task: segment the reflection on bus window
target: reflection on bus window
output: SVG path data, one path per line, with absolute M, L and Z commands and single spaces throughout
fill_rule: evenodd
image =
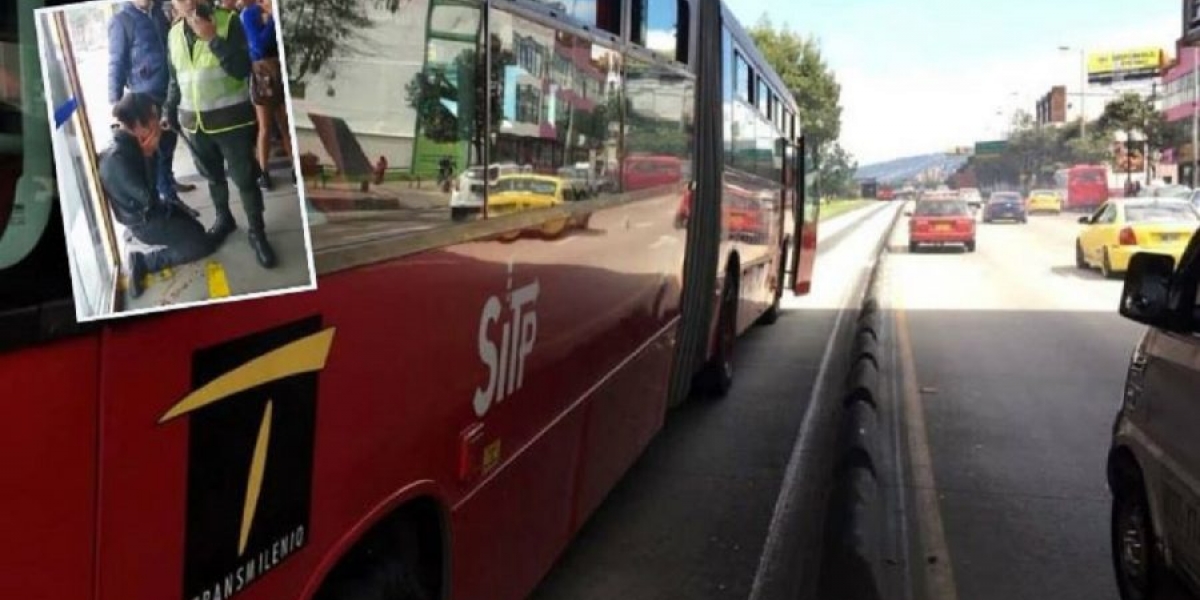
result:
M 497 130 L 490 153 L 491 160 L 497 165 L 517 165 L 523 172 L 550 177 L 561 181 L 560 192 L 565 201 L 595 198 L 617 192 L 621 186 L 619 145 L 620 125 L 620 55 L 590 39 L 555 30 L 506 11 L 493 10 L 490 17 L 492 31 L 499 44 L 499 52 L 493 54 L 492 77 L 500 91 L 500 110 L 496 120 Z M 488 216 L 495 216 L 504 212 L 491 210 L 497 199 L 488 198 Z
M 361 43 L 335 45 L 332 54 L 320 53 L 318 45 L 304 45 L 296 36 L 317 29 L 326 16 L 307 12 L 284 13 L 284 34 L 290 63 L 304 66 L 291 83 L 297 141 L 308 200 L 314 252 L 341 245 L 412 235 L 450 226 L 482 207 L 483 172 L 471 169 L 482 164 L 486 102 L 493 102 L 492 115 L 498 115 L 498 97 L 485 97 L 486 66 L 481 5 L 473 0 L 415 0 L 399 3 L 364 3 L 365 24 L 357 33 Z
M 6 0 L 0 3 L 0 314 L 29 308 L 52 301 L 71 300 L 71 291 L 66 247 L 59 218 L 53 211 L 55 194 L 49 137 L 32 9 L 65 3 L 60 1 L 48 2 Z

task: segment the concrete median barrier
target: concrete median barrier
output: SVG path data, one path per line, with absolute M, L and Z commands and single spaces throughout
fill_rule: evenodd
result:
M 846 402 L 855 401 L 865 402 L 873 407 L 877 405 L 880 375 L 879 367 L 874 357 L 861 357 L 852 364 L 846 387 Z
M 875 282 L 882 254 L 902 213 L 898 207 L 890 206 L 879 211 L 892 210 L 883 235 L 870 251 L 871 263 L 859 274 L 835 323 L 826 355 L 803 422 L 790 457 L 749 600 L 792 600 L 826 598 L 833 600 L 881 599 L 880 580 L 883 522 L 882 497 L 875 471 L 880 450 L 877 405 L 879 401 L 881 316 Z
M 882 515 L 876 507 L 880 504 L 880 491 L 874 472 L 862 463 L 865 459 L 856 453 L 850 456 L 858 458 L 847 463 L 846 468 L 839 470 L 831 500 L 836 502 L 829 513 L 830 528 L 825 551 L 825 581 L 820 593 L 822 598 L 845 600 L 878 600 L 884 597 L 879 582 Z
M 818 598 L 833 600 L 881 600 L 885 596 L 880 584 L 883 566 L 882 554 L 884 519 L 884 506 L 877 473 L 881 449 L 879 421 L 882 312 L 877 296 L 878 260 L 866 285 L 856 326 L 838 431 L 836 467 L 826 515 L 826 536 Z M 879 250 L 883 253 L 890 230 Z

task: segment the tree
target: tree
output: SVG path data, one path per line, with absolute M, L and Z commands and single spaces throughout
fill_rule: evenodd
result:
M 823 147 L 819 175 L 824 192 L 828 195 L 835 197 L 846 197 L 854 194 L 856 188 L 853 177 L 858 168 L 857 162 L 850 153 L 844 150 L 838 142 L 834 142 Z
M 428 65 L 424 71 L 418 72 L 406 86 L 407 101 L 417 114 L 421 134 L 431 141 L 439 143 L 454 143 L 470 139 L 475 164 L 483 161 L 483 132 L 499 130 L 503 115 L 503 89 L 498 75 L 492 78 L 490 89 L 483 83 L 488 81 L 487 61 L 477 60 L 478 52 L 472 49 L 459 54 L 451 64 Z M 516 61 L 511 51 L 504 49 L 502 40 L 494 33 L 491 38 L 491 71 L 495 74 L 503 73 L 506 66 Z M 486 96 L 490 102 L 491 123 L 487 123 L 487 112 L 483 108 Z M 456 105 L 456 111 L 451 111 L 443 101 L 447 101 Z
M 1135 93 L 1125 93 L 1116 100 L 1107 104 L 1096 124 L 1100 130 L 1109 133 L 1108 139 L 1112 139 L 1112 134 L 1119 131 L 1128 132 L 1135 130 L 1145 133 L 1150 148 L 1163 148 L 1169 134 L 1164 115 L 1156 109 L 1152 100 L 1142 97 Z
M 366 14 L 363 0 L 280 0 L 281 18 L 283 29 L 283 40 L 288 52 L 288 71 L 290 84 L 302 86 L 307 77 L 325 70 L 330 59 L 336 54 L 352 46 L 359 39 L 361 30 L 371 27 L 372 23 Z
M 817 42 L 811 38 L 804 38 L 785 27 L 777 30 L 773 27 L 769 18 L 764 15 L 757 25 L 748 31 L 760 52 L 780 77 L 797 102 L 800 122 L 810 150 L 819 158 L 821 145 L 835 141 L 840 137 L 841 117 L 840 94 L 841 88 L 834 74 L 822 56 Z
M 1018 168 L 1018 178 L 1021 184 L 1032 185 L 1053 176 L 1058 159 L 1064 154 L 1060 137 L 1054 129 L 1036 124 L 1028 113 L 1019 111 L 1013 121 L 1013 132 L 1008 141 L 1005 152 L 1012 158 L 1011 162 Z
M 330 60 L 337 55 L 351 55 L 361 51 L 357 44 L 362 41 L 361 31 L 374 26 L 366 11 L 369 4 L 393 13 L 413 0 L 277 0 L 280 5 L 283 38 L 288 54 L 289 83 L 301 88 L 307 77 L 324 71 L 328 75 L 336 75 Z

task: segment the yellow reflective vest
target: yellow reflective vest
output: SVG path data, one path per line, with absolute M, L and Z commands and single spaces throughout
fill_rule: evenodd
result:
M 254 125 L 256 121 L 250 96 L 248 79 L 237 79 L 227 74 L 221 66 L 219 59 L 203 40 L 197 40 L 191 50 L 184 29 L 185 21 L 181 18 L 170 30 L 168 38 L 168 53 L 175 70 L 181 98 L 178 107 L 180 127 L 189 132 L 217 133 Z M 215 8 L 212 16 L 218 37 L 228 39 L 230 25 L 235 16 L 231 11 Z

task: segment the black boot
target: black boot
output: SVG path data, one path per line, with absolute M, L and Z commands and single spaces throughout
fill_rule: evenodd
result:
M 269 269 L 274 267 L 276 263 L 276 257 L 274 252 L 266 237 L 264 229 L 253 229 L 249 231 L 249 241 L 251 246 L 255 252 L 257 260 L 262 267 Z
M 260 175 L 258 181 L 261 188 L 266 191 L 270 191 L 274 189 L 274 183 L 269 172 L 265 170 L 263 170 Z
M 229 234 L 237 229 L 237 225 L 232 215 L 227 212 L 222 213 L 218 211 L 218 215 L 213 225 L 207 232 L 208 236 L 212 239 L 214 245 L 220 245 Z
M 136 299 L 141 296 L 144 290 L 143 281 L 147 273 L 147 267 L 145 261 L 145 256 L 140 252 L 129 252 L 127 259 L 127 265 L 129 269 L 129 290 L 131 297 Z

